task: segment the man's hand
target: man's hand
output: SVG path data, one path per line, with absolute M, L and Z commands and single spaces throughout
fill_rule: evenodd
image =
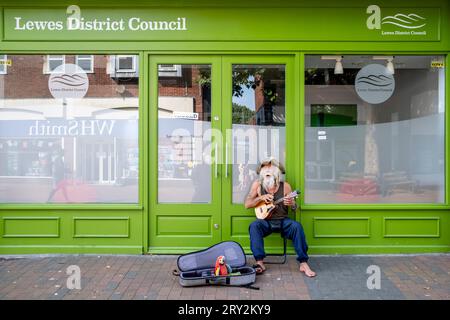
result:
M 259 197 L 260 201 L 264 201 L 267 204 L 273 202 L 273 198 L 274 198 L 272 194 L 266 194 Z
M 294 210 L 295 210 L 294 208 L 296 207 L 295 198 L 286 198 L 286 196 L 292 192 L 292 189 L 290 185 L 286 182 L 284 184 L 284 193 L 285 197 L 283 203 L 285 205 L 292 208 Z
M 283 204 L 286 206 L 293 206 L 295 202 L 294 203 L 294 198 L 284 198 Z

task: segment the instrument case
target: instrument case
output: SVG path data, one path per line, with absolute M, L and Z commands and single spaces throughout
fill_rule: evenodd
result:
M 178 273 L 175 269 L 174 274 L 179 276 L 179 283 L 185 287 L 209 285 L 242 286 L 257 289 L 250 285 L 256 281 L 256 273 L 255 269 L 246 265 L 246 258 L 245 253 L 240 244 L 234 241 L 225 241 L 214 245 L 206 249 L 182 255 L 177 258 Z M 215 263 L 218 256 L 225 256 L 225 263 L 231 266 L 233 274 L 239 272 L 241 275 L 235 275 L 215 276 L 214 271 Z

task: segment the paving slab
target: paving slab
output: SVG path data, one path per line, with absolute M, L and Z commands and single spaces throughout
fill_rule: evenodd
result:
M 450 254 L 425 254 L 421 255 L 379 255 L 367 256 L 355 255 L 311 256 L 309 263 L 312 269 L 317 272 L 317 277 L 309 278 L 299 272 L 297 262 L 294 256 L 289 256 L 286 263 L 281 265 L 269 264 L 264 274 L 257 276 L 255 285 L 259 290 L 237 287 L 206 287 L 184 288 L 179 285 L 177 277 L 172 274 L 178 256 L 168 255 L 50 255 L 0 256 L 0 300 L 107 300 L 253 300 L 421 300 L 450 300 Z M 68 279 L 74 274 L 67 274 L 67 268 L 74 265 L 80 268 L 81 289 L 68 287 Z M 250 266 L 255 262 L 250 256 L 246 259 Z

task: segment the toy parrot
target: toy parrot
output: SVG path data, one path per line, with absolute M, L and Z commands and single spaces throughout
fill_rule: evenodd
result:
M 214 271 L 214 275 L 217 276 L 223 276 L 227 275 L 232 272 L 232 268 L 227 264 L 225 264 L 225 256 L 219 256 L 216 260 L 215 268 Z

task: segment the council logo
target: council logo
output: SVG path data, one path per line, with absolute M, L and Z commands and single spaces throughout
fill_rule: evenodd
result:
M 48 86 L 50 92 L 54 98 L 60 98 L 64 99 L 73 98 L 83 98 L 86 94 L 88 90 L 89 84 L 89 80 L 87 75 L 85 71 L 76 64 L 62 64 L 53 70 L 49 78 Z
M 371 5 L 367 7 L 366 13 L 370 15 L 369 16 L 366 21 L 366 25 L 369 30 L 381 30 L 381 35 L 385 36 L 389 35 L 404 36 L 409 36 L 426 35 L 428 31 L 423 29 L 427 24 L 425 17 L 415 12 L 407 12 L 409 13 L 400 12 L 382 17 L 380 7 L 377 5 Z
M 395 87 L 395 80 L 392 74 L 391 75 L 385 66 L 378 64 L 370 64 L 361 69 L 356 76 L 355 81 L 355 91 L 362 100 L 372 104 L 379 104 L 388 100 L 393 94 Z
M 409 15 L 401 14 L 400 13 L 393 16 L 387 16 L 383 18 L 382 19 L 382 24 L 390 24 L 406 29 L 416 29 L 424 27 L 427 23 L 423 23 L 426 19 L 423 17 L 416 14 L 407 14 Z

